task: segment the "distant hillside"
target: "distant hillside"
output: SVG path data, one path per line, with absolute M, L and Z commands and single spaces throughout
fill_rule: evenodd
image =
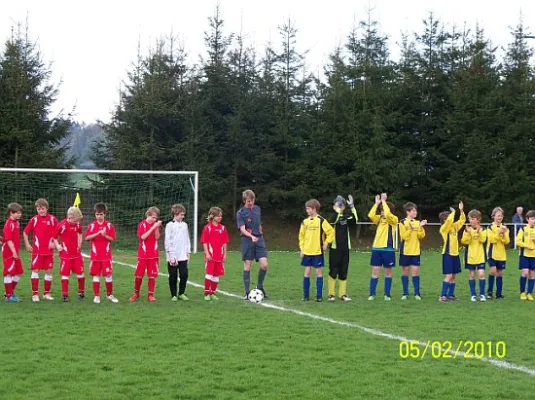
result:
M 90 124 L 80 123 L 74 123 L 70 129 L 69 135 L 63 140 L 61 144 L 70 144 L 70 149 L 67 156 L 76 158 L 75 164 L 76 168 L 87 169 L 92 169 L 96 167 L 91 160 L 91 147 L 94 142 L 102 139 L 103 131 L 99 125 L 94 123 Z

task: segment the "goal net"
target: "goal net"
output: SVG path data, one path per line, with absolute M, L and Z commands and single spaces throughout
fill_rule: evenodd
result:
M 184 204 L 186 211 L 186 220 L 190 233 L 193 253 L 197 251 L 198 191 L 198 171 L 128 171 L 116 170 L 38 169 L 0 168 L 0 206 L 4 215 L 7 205 L 11 202 L 18 202 L 23 206 L 22 229 L 35 213 L 35 199 L 46 198 L 49 204 L 49 211 L 60 220 L 65 219 L 67 209 L 73 205 L 78 193 L 81 201 L 79 207 L 84 216 L 82 223 L 85 229 L 94 218 L 93 206 L 98 202 L 105 202 L 108 207 L 107 219 L 116 226 L 117 238 L 113 249 L 135 250 L 138 244 L 137 225 L 145 216 L 146 210 L 152 206 L 158 207 L 161 214 L 160 218 L 163 222 L 162 233 L 167 222 L 171 220 L 170 210 L 172 205 L 176 203 Z

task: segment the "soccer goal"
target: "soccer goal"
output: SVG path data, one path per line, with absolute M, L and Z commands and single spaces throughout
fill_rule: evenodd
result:
M 50 212 L 60 220 L 65 218 L 68 207 L 73 206 L 78 194 L 80 201 L 79 207 L 84 215 L 83 223 L 84 228 L 94 219 L 93 208 L 95 203 L 104 201 L 108 206 L 108 219 L 115 225 L 117 233 L 116 249 L 135 249 L 137 245 L 137 225 L 144 217 L 145 211 L 152 206 L 159 207 L 164 224 L 171 220 L 170 209 L 173 204 L 180 203 L 186 207 L 186 221 L 189 227 L 193 253 L 197 252 L 198 222 L 198 171 L 149 171 L 115 170 L 55 169 L 0 168 L 0 207 L 4 210 L 9 202 L 19 202 L 23 207 L 22 227 L 35 213 L 34 201 L 39 198 L 45 198 L 49 202 Z

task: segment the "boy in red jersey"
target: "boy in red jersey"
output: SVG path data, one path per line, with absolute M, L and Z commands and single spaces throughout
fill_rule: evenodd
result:
M 159 261 L 158 240 L 160 237 L 160 228 L 163 222 L 158 220 L 161 211 L 156 207 L 150 207 L 146 213 L 146 219 L 142 221 L 138 224 L 138 235 L 139 239 L 138 256 L 138 260 L 135 273 L 135 280 L 134 293 L 130 298 L 130 302 L 136 301 L 140 296 L 140 290 L 143 278 L 146 271 L 148 278 L 148 301 L 152 302 L 156 301 L 154 296 L 155 288 L 155 282 L 159 272 Z
M 202 232 L 200 241 L 203 245 L 204 249 L 205 267 L 206 272 L 205 281 L 204 299 L 208 301 L 213 300 L 218 300 L 215 294 L 219 281 L 219 277 L 224 275 L 224 264 L 227 254 L 227 245 L 229 242 L 228 230 L 221 223 L 223 212 L 219 207 L 213 207 L 209 210 L 208 221 Z
M 14 293 L 16 287 L 24 271 L 22 263 L 20 259 L 20 225 L 19 221 L 22 214 L 22 206 L 17 203 L 10 203 L 8 206 L 8 218 L 3 228 L 3 240 L 4 242 L 2 247 L 3 271 L 5 290 L 5 302 L 20 302 L 20 300 Z
M 85 234 L 85 240 L 91 242 L 90 263 L 90 274 L 93 278 L 94 304 L 100 304 L 100 276 L 105 276 L 106 294 L 106 298 L 113 303 L 117 303 L 120 301 L 113 296 L 112 261 L 112 255 L 111 242 L 115 241 L 116 234 L 114 225 L 110 222 L 105 220 L 107 209 L 106 203 L 98 203 L 94 206 L 95 220 L 88 227 Z
M 53 239 L 54 231 L 58 223 L 56 217 L 48 213 L 49 206 L 46 199 L 40 198 L 35 203 L 37 214 L 31 218 L 23 232 L 23 236 L 26 250 L 32 254 L 31 270 L 32 302 L 39 302 L 39 271 L 44 271 L 44 294 L 43 298 L 46 300 L 54 300 L 50 293 L 52 280 L 52 270 L 54 261 L 53 248 L 54 244 Z M 33 245 L 30 246 L 29 235 L 33 233 Z
M 85 296 L 84 292 L 85 286 L 84 263 L 81 253 L 82 237 L 82 227 L 80 223 L 83 217 L 79 208 L 75 207 L 70 207 L 67 212 L 67 218 L 60 222 L 57 226 L 54 233 L 54 242 L 60 256 L 60 272 L 62 288 L 62 302 L 69 302 L 69 277 L 71 273 L 75 273 L 78 280 L 78 300 L 82 300 Z

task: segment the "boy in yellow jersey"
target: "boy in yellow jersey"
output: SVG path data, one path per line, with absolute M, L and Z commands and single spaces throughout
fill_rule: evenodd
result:
M 520 284 L 521 300 L 534 300 L 532 293 L 535 285 L 535 210 L 530 210 L 526 215 L 527 225 L 519 229 L 516 239 L 516 245 L 520 248 L 519 264 L 519 268 L 521 271 Z M 526 291 L 526 282 L 529 277 L 527 294 Z
M 492 217 L 494 221 L 491 226 L 487 229 L 487 256 L 490 272 L 488 279 L 487 299 L 493 299 L 493 294 L 494 282 L 496 279 L 496 299 L 505 299 L 502 293 L 503 283 L 503 271 L 506 267 L 506 249 L 510 242 L 509 229 L 504 225 L 502 223 L 504 216 L 503 208 L 497 207 L 492 210 Z
M 400 221 L 399 227 L 400 239 L 400 251 L 399 264 L 402 268 L 402 275 L 401 277 L 403 292 L 402 300 L 407 300 L 409 293 L 409 270 L 411 271 L 415 300 L 421 300 L 420 291 L 420 278 L 419 274 L 420 262 L 420 242 L 425 236 L 425 231 L 424 227 L 427 223 L 427 220 L 420 221 L 416 220 L 417 214 L 417 208 L 414 203 L 409 202 L 404 205 L 404 209 L 407 217 Z
M 316 278 L 316 302 L 322 302 L 323 281 L 322 268 L 324 265 L 324 252 L 334 240 L 334 229 L 324 218 L 319 215 L 320 203 L 316 199 L 312 199 L 306 202 L 305 206 L 308 217 L 302 221 L 299 233 L 299 246 L 300 250 L 301 264 L 305 269 L 303 283 L 303 301 L 309 301 L 310 283 L 310 273 L 312 268 L 315 268 Z
M 480 293 L 479 298 L 481 302 L 486 302 L 485 291 L 485 264 L 486 260 L 485 243 L 487 239 L 487 230 L 481 227 L 481 212 L 475 209 L 468 212 L 469 225 L 466 227 L 461 239 L 461 243 L 467 246 L 465 253 L 465 269 L 469 269 L 469 284 L 471 295 L 471 302 L 477 301 L 475 279 L 475 272 L 478 271 Z
M 385 283 L 384 284 L 384 301 L 391 301 L 392 273 L 392 269 L 395 265 L 395 230 L 399 221 L 397 216 L 393 215 L 394 205 L 391 203 L 387 203 L 387 194 L 383 193 L 376 196 L 374 205 L 369 212 L 368 217 L 373 223 L 377 225 L 377 229 L 372 247 L 371 261 L 372 271 L 372 276 L 370 280 L 370 294 L 368 300 L 375 300 L 376 292 L 381 266 L 384 268 Z
M 450 211 L 444 211 L 439 214 L 439 219 L 442 224 L 439 231 L 443 239 L 444 243 L 442 251 L 442 267 L 444 278 L 441 294 L 438 301 L 443 302 L 450 300 L 456 301 L 455 292 L 455 282 L 456 274 L 461 272 L 459 253 L 458 233 L 462 228 L 466 220 L 464 212 L 464 205 L 462 201 L 459 204 L 460 217 L 458 221 L 454 223 L 455 215 L 455 209 L 450 208 Z

